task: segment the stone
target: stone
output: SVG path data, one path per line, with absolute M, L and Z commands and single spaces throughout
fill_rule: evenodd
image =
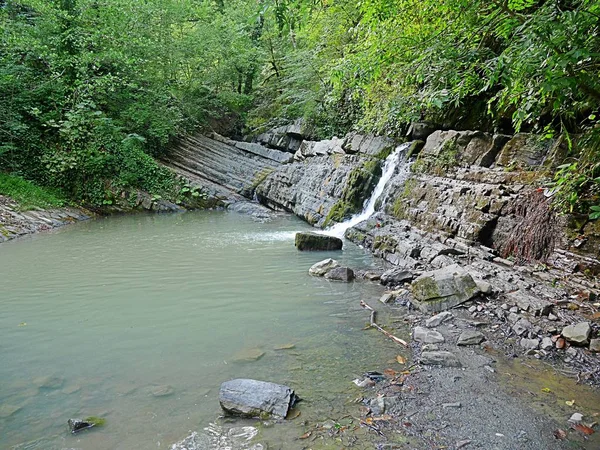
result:
M 453 318 L 453 314 L 447 311 L 444 311 L 432 317 L 431 317 L 425 321 L 425 326 L 429 328 L 433 328 L 438 326 L 442 324 L 444 322 L 452 319 Z
M 410 125 L 406 135 L 409 139 L 418 140 L 424 141 L 426 138 L 441 127 L 433 123 L 423 122 L 414 122 L 410 124 Z
M 332 269 L 325 274 L 325 278 L 329 280 L 347 282 L 354 280 L 355 276 L 354 271 L 347 267 L 337 267 Z
M 394 294 L 390 293 L 386 293 L 382 295 L 383 296 L 379 299 L 382 303 L 386 304 L 391 302 L 394 301 L 395 297 Z
M 531 167 L 536 167 L 541 165 L 550 148 L 553 144 L 553 140 L 542 140 L 541 136 L 525 133 L 518 133 L 511 138 L 502 149 L 496 160 L 496 164 L 502 166 L 509 166 L 516 163 L 520 165 L 524 168 Z
M 485 340 L 485 336 L 481 333 L 477 331 L 473 330 L 464 330 L 460 335 L 457 342 L 457 345 L 462 346 L 473 345 L 477 345 Z
M 380 280 L 381 285 L 389 285 L 396 286 L 408 281 L 413 280 L 414 276 L 412 272 L 402 269 L 397 268 L 388 270 L 381 275 Z
M 151 394 L 155 397 L 164 397 L 172 395 L 174 393 L 174 389 L 172 386 L 168 385 L 163 385 L 159 386 L 155 386 L 150 389 Z
M 42 377 L 34 379 L 34 384 L 41 389 L 58 389 L 63 386 L 64 380 L 62 377 L 54 376 L 46 376 Z
M 525 348 L 527 350 L 534 350 L 539 348 L 540 343 L 539 339 L 530 339 L 522 338 L 519 343 L 521 347 Z
M 436 344 L 425 344 L 424 346 L 423 344 L 422 351 L 424 352 L 437 351 L 439 350 L 439 346 Z
M 94 427 L 95 424 L 90 421 L 88 421 L 80 419 L 69 419 L 67 423 L 68 423 L 69 429 L 72 434 L 74 434 L 83 430 L 88 429 Z
M 580 423 L 583 419 L 583 415 L 580 413 L 573 413 L 571 417 L 569 418 L 568 422 L 573 423 L 571 424 L 576 424 Z
M 527 332 L 528 331 L 532 329 L 532 325 L 527 319 L 521 318 L 514 324 L 512 328 L 515 333 L 519 336 L 521 336 Z
M 250 379 L 236 379 L 222 383 L 219 393 L 219 401 L 222 408 L 227 414 L 249 417 L 258 417 L 263 418 L 272 416 L 283 419 L 288 415 L 289 411 L 299 400 L 294 391 L 290 387 L 269 382 L 261 381 Z
M 343 246 L 343 241 L 337 237 L 320 234 L 312 232 L 298 232 L 295 237 L 295 245 L 298 250 L 303 251 L 322 251 L 341 250 Z
M 265 352 L 258 348 L 250 348 L 248 349 L 244 349 L 238 352 L 233 356 L 232 360 L 235 362 L 248 362 L 257 361 L 265 355 Z
M 329 258 L 312 265 L 309 270 L 309 274 L 315 276 L 324 276 L 328 272 L 333 269 L 339 267 L 339 263 L 335 260 L 331 258 Z
M 548 320 L 553 321 L 557 321 L 558 319 L 559 318 L 555 315 L 551 313 L 548 316 Z
M 461 406 L 462 406 L 460 402 L 455 402 L 451 403 L 444 403 L 442 404 L 442 408 L 461 408 Z
M 589 322 L 581 322 L 576 324 L 565 327 L 562 331 L 562 336 L 569 342 L 573 344 L 582 345 L 588 345 L 589 339 L 591 332 L 591 327 Z
M 505 294 L 508 302 L 515 305 L 523 311 L 527 311 L 536 316 L 543 315 L 547 315 L 551 312 L 552 305 L 551 303 L 543 299 L 528 294 L 520 290 Z
M 590 351 L 598 353 L 600 353 L 600 339 L 592 339 L 591 338 L 589 347 Z
M 436 331 L 421 327 L 415 327 L 413 331 L 413 339 L 418 342 L 425 343 L 441 343 L 445 341 L 445 340 L 441 333 Z
M 476 284 L 481 293 L 485 295 L 489 295 L 492 294 L 493 290 L 491 284 L 485 281 L 481 280 L 476 280 Z
M 551 338 L 549 337 L 544 337 L 541 342 L 540 348 L 543 350 L 547 350 L 546 351 L 554 347 L 554 343 L 553 343 Z
M 460 367 L 461 365 L 459 361 L 456 356 L 452 353 L 447 351 L 430 351 L 428 352 L 422 352 L 420 360 L 422 364 L 429 365 L 437 365 L 445 367 Z
M 427 272 L 418 277 L 412 284 L 412 292 L 418 307 L 424 312 L 439 312 L 452 308 L 469 300 L 479 294 L 479 290 L 471 275 L 458 265 L 452 265 L 447 267 L 430 272 Z
M 373 281 L 379 281 L 381 277 L 381 274 L 377 272 L 371 271 L 367 271 L 364 273 L 364 277 L 366 280 Z

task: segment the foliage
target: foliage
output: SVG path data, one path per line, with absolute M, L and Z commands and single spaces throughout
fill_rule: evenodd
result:
M 0 173 L 0 195 L 8 196 L 19 204 L 20 209 L 25 210 L 36 208 L 50 208 L 63 206 L 66 202 L 59 194 L 39 187 L 28 181 L 18 176 Z

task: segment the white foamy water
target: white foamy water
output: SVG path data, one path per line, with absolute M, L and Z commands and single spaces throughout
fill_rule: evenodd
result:
M 352 217 L 345 221 L 337 224 L 324 231 L 324 234 L 330 235 L 342 238 L 348 229 L 370 218 L 375 213 L 375 209 L 378 199 L 384 194 L 386 186 L 394 174 L 399 162 L 399 155 L 409 146 L 409 142 L 399 146 L 388 156 L 384 162 L 382 170 L 382 175 L 371 196 L 361 212 L 352 216 Z

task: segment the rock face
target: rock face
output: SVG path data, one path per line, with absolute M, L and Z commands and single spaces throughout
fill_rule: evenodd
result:
M 335 260 L 331 258 L 328 258 L 313 265 L 309 270 L 309 274 L 315 276 L 325 276 L 326 273 L 333 269 L 339 267 L 339 263 Z
M 325 278 L 329 280 L 349 282 L 355 279 L 355 275 L 352 269 L 345 267 L 337 267 L 332 269 L 325 274 Z
M 285 418 L 290 410 L 299 399 L 291 388 L 286 386 L 273 383 L 248 379 L 237 379 L 225 382 L 221 386 L 219 394 L 219 401 L 222 408 L 227 414 L 249 417 L 264 417 L 274 416 L 278 418 Z
M 457 265 L 453 265 L 434 271 L 425 273 L 416 279 L 412 284 L 412 291 L 419 307 L 423 311 L 429 311 L 436 312 L 446 310 L 458 305 L 476 296 L 479 292 L 476 284 L 472 277 L 463 269 Z
M 579 345 L 584 345 L 588 344 L 591 331 L 591 327 L 589 322 L 580 322 L 580 323 L 568 326 L 562 329 L 562 336 L 568 341 L 574 344 Z
M 341 250 L 343 246 L 343 241 L 337 237 L 324 235 L 311 232 L 301 232 L 296 234 L 295 239 L 295 245 L 298 250 L 303 251 L 322 251 Z

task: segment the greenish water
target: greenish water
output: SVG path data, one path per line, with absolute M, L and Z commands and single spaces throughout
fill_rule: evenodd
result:
M 342 253 L 300 253 L 293 246 L 294 232 L 309 227 L 291 216 L 282 216 L 269 223 L 257 223 L 247 216 L 223 212 L 200 212 L 175 215 L 118 217 L 79 224 L 57 231 L 2 244 L 0 251 L 0 448 L 54 449 L 73 448 L 88 450 L 169 448 L 193 431 L 200 431 L 221 414 L 217 398 L 220 383 L 231 378 L 248 377 L 290 384 L 303 399 L 300 418 L 264 429 L 259 436 L 271 448 L 303 448 L 297 439 L 311 423 L 358 414 L 354 399 L 362 394 L 350 381 L 366 370 L 384 370 L 386 361 L 398 355 L 399 347 L 372 330 L 363 330 L 369 315 L 358 306 L 360 298 L 375 304 L 382 288 L 374 283 L 336 283 L 308 276 L 309 266 L 330 255 L 354 267 L 369 268 L 375 263 L 368 253 L 349 244 Z M 100 416 L 106 419 L 106 426 L 71 436 L 65 424 L 70 417 Z M 257 361 L 236 362 L 236 354 L 257 348 L 265 355 Z M 156 389 L 174 393 L 155 397 Z M 275 349 L 293 343 L 293 349 Z

